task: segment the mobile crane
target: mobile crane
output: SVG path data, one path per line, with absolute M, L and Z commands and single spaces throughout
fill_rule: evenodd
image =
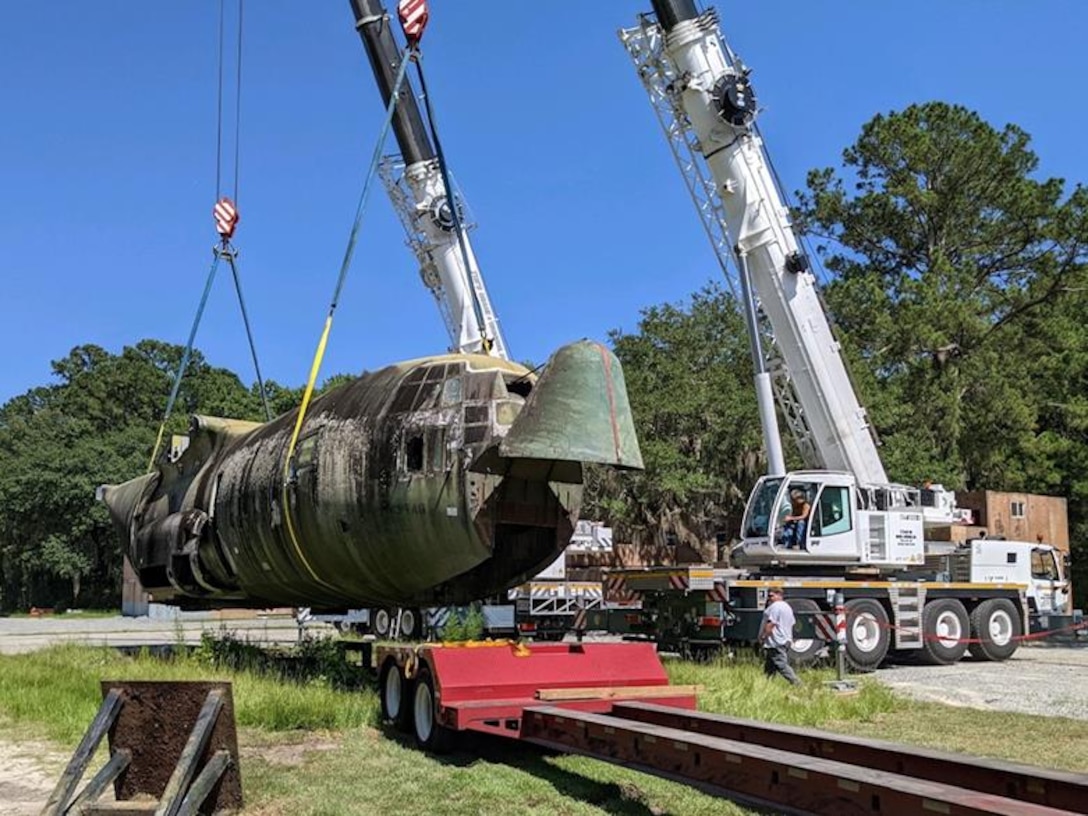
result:
M 641 614 L 624 613 L 625 627 L 691 643 L 754 639 L 768 587 L 783 584 L 810 637 L 796 641 L 795 657 L 814 657 L 834 628 L 818 625 L 839 592 L 846 602 L 848 660 L 857 670 L 877 667 L 890 649 L 919 651 L 930 663 L 955 663 L 969 648 L 976 657 L 998 660 L 1010 656 L 1029 626 L 1029 614 L 1064 613 L 1069 591 L 1055 548 L 1043 544 L 978 538 L 959 547 L 927 547 L 926 530 L 964 520 L 952 493 L 936 485 L 921 489 L 888 482 L 874 434 L 857 396 L 816 290 L 815 279 L 775 179 L 755 121 L 758 110 L 748 67 L 733 54 L 722 36 L 716 10 L 698 11 L 694 0 L 652 0 L 654 15 L 619 33 L 642 80 L 715 251 L 745 315 L 755 370 L 755 383 L 769 470 L 754 486 L 743 517 L 741 540 L 731 551 L 732 570 L 703 567 L 625 571 L 618 576 L 644 599 Z M 786 473 L 775 413 L 774 396 L 809 469 Z M 800 526 L 790 517 L 792 502 L 809 511 Z

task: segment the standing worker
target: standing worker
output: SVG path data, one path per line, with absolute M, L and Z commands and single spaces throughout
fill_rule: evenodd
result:
M 777 671 L 792 685 L 799 685 L 800 681 L 790 665 L 788 658 L 795 618 L 792 608 L 783 598 L 783 590 L 779 587 L 772 587 L 768 592 L 768 600 L 763 614 L 760 638 L 764 653 L 764 671 L 767 676 L 773 676 Z

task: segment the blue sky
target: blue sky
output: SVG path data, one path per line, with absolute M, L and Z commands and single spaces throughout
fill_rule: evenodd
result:
M 214 196 L 218 1 L 7 3 L 0 38 L 0 106 L 0 279 L 2 283 L 0 402 L 51 380 L 49 362 L 78 344 L 96 343 L 114 352 L 147 336 L 184 344 L 211 257 Z M 649 7 L 648 0 L 585 0 L 563 3 L 490 0 L 434 0 L 423 53 L 446 152 L 479 226 L 472 239 L 514 358 L 541 362 L 562 342 L 636 328 L 640 308 L 688 296 L 716 273 L 714 262 L 635 73 L 615 34 Z M 1042 175 L 1088 181 L 1085 155 L 1088 5 L 1077 0 L 880 3 L 763 1 L 718 3 L 726 37 L 750 66 L 763 111 L 761 126 L 773 159 L 791 194 L 811 168 L 834 165 L 871 115 L 934 99 L 964 104 L 999 126 L 1012 121 L 1031 133 Z M 346 1 L 249 0 L 246 10 L 242 116 L 239 263 L 265 376 L 288 385 L 305 382 L 383 111 Z M 323 373 L 352 372 L 446 349 L 445 331 L 380 185 L 372 195 L 356 258 L 337 316 Z M 196 343 L 211 361 L 252 380 L 252 368 L 229 276 L 220 275 Z

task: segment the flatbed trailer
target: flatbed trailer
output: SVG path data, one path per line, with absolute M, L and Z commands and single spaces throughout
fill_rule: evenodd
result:
M 407 731 L 412 731 L 420 748 L 439 751 L 448 749 L 456 732 L 469 731 L 520 737 L 525 709 L 544 704 L 585 712 L 607 712 L 615 700 L 640 700 L 693 709 L 696 702 L 694 686 L 670 686 L 668 677 L 652 643 L 523 643 L 511 641 L 487 641 L 475 643 L 380 644 L 373 650 L 383 717 Z
M 413 731 L 420 748 L 447 751 L 458 732 L 474 732 L 595 758 L 678 781 L 717 795 L 786 813 L 838 814 L 849 812 L 1052 815 L 1077 813 L 1088 796 L 1088 776 L 887 743 L 814 730 L 739 719 L 695 711 L 697 687 L 670 685 L 661 661 L 650 643 L 589 643 L 533 644 L 489 642 L 474 644 L 377 645 L 374 652 L 384 719 L 399 728 Z
M 845 626 L 846 661 L 857 671 L 875 670 L 890 653 L 912 653 L 932 664 L 956 663 L 968 651 L 979 659 L 1004 660 L 1013 654 L 1030 625 L 1027 587 L 1023 584 L 894 579 L 885 576 L 858 574 L 845 577 L 757 575 L 741 570 L 702 565 L 618 570 L 608 574 L 612 585 L 620 584 L 641 599 L 641 611 L 591 614 L 586 627 L 652 640 L 664 649 L 689 653 L 730 644 L 757 643 L 762 613 L 771 587 L 782 588 L 797 617 L 792 658 L 802 664 L 812 661 L 836 641 L 837 626 Z M 836 603 L 841 602 L 842 619 L 836 620 Z

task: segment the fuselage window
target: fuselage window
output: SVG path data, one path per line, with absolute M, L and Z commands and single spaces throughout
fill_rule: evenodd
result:
M 427 436 L 428 447 L 430 454 L 430 465 L 429 469 L 433 472 L 439 473 L 445 470 L 445 430 L 441 428 L 436 428 L 428 431 Z
M 482 401 L 506 397 L 506 389 L 501 377 L 497 372 L 491 371 L 489 372 L 473 372 L 467 376 L 464 398 L 469 401 Z
M 441 405 L 444 407 L 458 404 L 461 400 L 462 384 L 462 380 L 460 376 L 453 376 L 445 381 L 442 386 Z
M 441 393 L 446 372 L 446 367 L 442 365 L 434 365 L 425 369 L 425 377 L 420 387 L 413 405 L 413 411 L 427 410 L 436 407 L 440 393 Z
M 480 405 L 464 405 L 464 438 L 465 444 L 474 444 L 485 441 L 490 433 L 490 407 L 487 403 Z
M 421 433 L 415 433 L 406 440 L 405 455 L 406 468 L 408 472 L 419 472 L 423 470 L 424 464 L 424 441 Z
M 489 420 L 489 406 L 485 404 L 483 405 L 466 405 L 464 411 L 464 419 L 466 424 L 472 424 L 487 423 Z

